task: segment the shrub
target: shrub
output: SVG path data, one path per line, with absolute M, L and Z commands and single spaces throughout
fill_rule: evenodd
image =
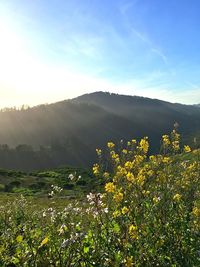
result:
M 4 184 L 0 184 L 0 190 L 1 192 L 5 190 L 5 185 Z

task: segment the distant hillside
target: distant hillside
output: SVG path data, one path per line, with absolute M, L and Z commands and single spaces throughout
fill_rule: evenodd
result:
M 152 129 L 155 126 L 160 126 L 165 127 L 162 129 L 168 129 L 175 121 L 179 122 L 182 129 L 188 130 L 190 124 L 194 127 L 198 129 L 200 125 L 199 118 L 200 114 L 196 106 L 190 105 L 174 104 L 167 102 L 155 99 L 151 99 L 142 97 L 134 96 L 127 96 L 107 93 L 99 92 L 95 92 L 97 93 L 87 94 L 79 97 L 74 100 L 81 103 L 87 103 L 96 105 L 103 108 L 108 111 L 118 115 L 123 116 L 147 129 L 151 126 Z M 151 125 L 144 125 L 147 120 Z
M 200 108 L 200 104 L 196 104 L 195 106 Z
M 43 196 L 47 196 L 52 190 L 52 185 L 58 185 L 64 189 L 62 196 L 70 198 L 79 197 L 88 193 L 92 190 L 99 189 L 101 186 L 102 181 L 95 179 L 91 173 L 86 170 L 78 168 L 63 167 L 42 171 L 26 172 L 0 169 L 0 193 L 8 193 Z M 68 178 L 71 176 L 74 178 L 72 179 Z
M 185 138 L 195 137 L 196 133 L 200 133 L 200 109 L 196 106 L 191 106 L 171 103 L 153 99 L 133 96 L 126 96 L 100 92 L 89 94 L 81 96 L 72 100 L 68 100 L 48 105 L 42 105 L 20 111 L 14 110 L 4 112 L 0 112 L 0 154 L 0 168 L 11 168 L 27 170 L 55 167 L 64 164 L 76 166 L 90 166 L 96 160 L 95 153 L 95 148 L 100 147 L 104 147 L 108 140 L 112 140 L 117 143 L 122 139 L 127 140 L 133 138 L 138 138 L 148 135 L 154 150 L 159 146 L 160 139 L 162 134 L 170 132 L 175 122 L 179 122 L 179 129 Z
M 134 136 L 141 137 L 145 135 L 148 135 L 154 144 L 157 143 L 163 133 L 169 133 L 173 127 L 174 123 L 178 122 L 179 126 L 179 130 L 183 137 L 189 138 L 191 135 L 200 137 L 199 133 L 200 131 L 200 111 L 197 106 L 191 105 L 186 105 L 175 103 L 175 104 L 159 100 L 135 96 L 129 96 L 106 93 L 100 92 L 90 94 L 86 94 L 74 99 L 75 102 L 93 104 L 98 106 L 102 108 L 111 113 L 122 116 L 131 122 L 133 126 L 132 132 Z

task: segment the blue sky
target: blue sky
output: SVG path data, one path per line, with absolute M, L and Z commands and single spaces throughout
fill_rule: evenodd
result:
M 0 34 L 1 38 L 0 47 L 0 107 L 25 104 L 34 105 L 42 103 L 53 102 L 77 96 L 89 92 L 100 90 L 123 94 L 138 95 L 161 99 L 169 101 L 189 104 L 200 103 L 200 35 L 199 31 L 200 23 L 200 0 L 170 0 L 166 1 L 156 0 L 72 0 L 0 0 Z

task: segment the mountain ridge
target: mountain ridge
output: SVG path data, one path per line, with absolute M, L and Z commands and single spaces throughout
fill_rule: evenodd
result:
M 169 133 L 173 128 L 174 123 L 178 121 L 180 133 L 191 143 L 191 136 L 199 136 L 200 130 L 200 109 L 194 106 L 179 104 L 175 104 L 157 99 L 153 99 L 135 96 L 128 96 L 102 92 L 95 92 L 97 93 L 86 94 L 70 100 L 65 100 L 46 105 L 41 105 L 22 110 L 15 110 L 0 112 L 0 168 L 11 168 L 29 170 L 40 168 L 45 168 L 56 167 L 65 164 L 84 167 L 90 166 L 96 161 L 95 148 L 105 148 L 106 143 L 111 140 L 118 144 L 122 138 L 126 141 L 133 138 L 140 138 L 144 136 L 148 136 L 152 145 L 152 151 L 158 149 L 160 143 L 160 139 L 163 133 Z

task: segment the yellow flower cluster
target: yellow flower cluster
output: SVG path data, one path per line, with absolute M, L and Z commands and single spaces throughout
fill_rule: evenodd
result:
M 115 192 L 116 188 L 116 186 L 111 182 L 107 183 L 106 183 L 105 187 L 105 191 L 111 193 Z
M 131 238 L 132 239 L 138 239 L 138 233 L 137 226 L 136 226 L 132 224 L 132 225 L 129 226 L 129 230 L 128 231 Z
M 177 193 L 177 195 L 176 193 L 173 197 L 173 200 L 178 202 L 178 200 L 179 202 L 182 196 L 181 195 Z
M 192 211 L 192 213 L 195 217 L 199 217 L 200 215 L 200 209 L 198 207 L 194 207 Z
M 115 146 L 116 145 L 112 142 L 108 142 L 107 145 L 107 146 L 109 149 L 113 149 Z
M 127 180 L 130 182 L 134 182 L 135 178 L 133 174 L 134 173 L 128 172 L 126 176 Z
M 98 156 L 101 156 L 102 152 L 102 150 L 100 149 L 96 149 L 96 152 Z
M 153 198 L 153 203 L 156 204 L 160 201 L 160 198 L 156 196 L 154 197 Z
M 129 210 L 125 205 L 122 209 L 122 213 L 123 215 L 129 212 Z
M 134 164 L 138 165 L 144 161 L 145 157 L 140 155 L 136 155 L 134 160 Z
M 112 159 L 112 161 L 113 159 L 115 163 L 119 163 L 120 159 L 119 160 L 119 156 L 115 151 L 111 151 L 110 154 L 110 155 Z
M 121 214 L 122 213 L 118 210 L 115 210 L 113 213 L 113 217 L 116 218 L 120 216 Z
M 142 174 L 138 174 L 137 179 L 137 183 L 139 186 L 143 186 L 145 181 L 145 176 Z
M 119 192 L 118 192 L 114 195 L 113 199 L 117 202 L 119 203 L 120 202 L 123 200 L 123 195 L 124 197 L 123 193 Z
M 131 170 L 133 167 L 133 162 L 127 161 L 124 165 L 124 166 L 126 170 Z
M 178 151 L 180 149 L 180 145 L 178 140 L 176 140 L 172 142 L 172 147 L 174 151 Z
M 139 147 L 145 154 L 148 152 L 149 146 L 148 139 L 149 138 L 145 137 L 144 138 L 140 140 Z
M 172 148 L 176 153 L 180 148 L 180 140 L 179 142 L 180 138 L 180 135 L 175 131 L 177 130 L 173 130 L 172 135 L 171 133 L 172 144 Z
M 128 153 L 127 149 L 123 149 L 122 152 L 123 154 L 127 154 Z
M 191 148 L 187 145 L 185 145 L 184 148 L 184 152 L 187 153 L 191 152 Z
M 163 135 L 162 138 L 164 147 L 166 147 L 170 145 L 170 140 L 168 135 Z
M 93 173 L 94 175 L 98 175 L 100 172 L 100 166 L 98 164 L 94 164 L 93 169 Z
M 170 157 L 163 157 L 162 162 L 167 164 L 171 162 L 171 161 Z
M 133 259 L 132 255 L 131 257 L 127 257 L 125 261 L 125 267 L 130 267 L 134 266 Z

